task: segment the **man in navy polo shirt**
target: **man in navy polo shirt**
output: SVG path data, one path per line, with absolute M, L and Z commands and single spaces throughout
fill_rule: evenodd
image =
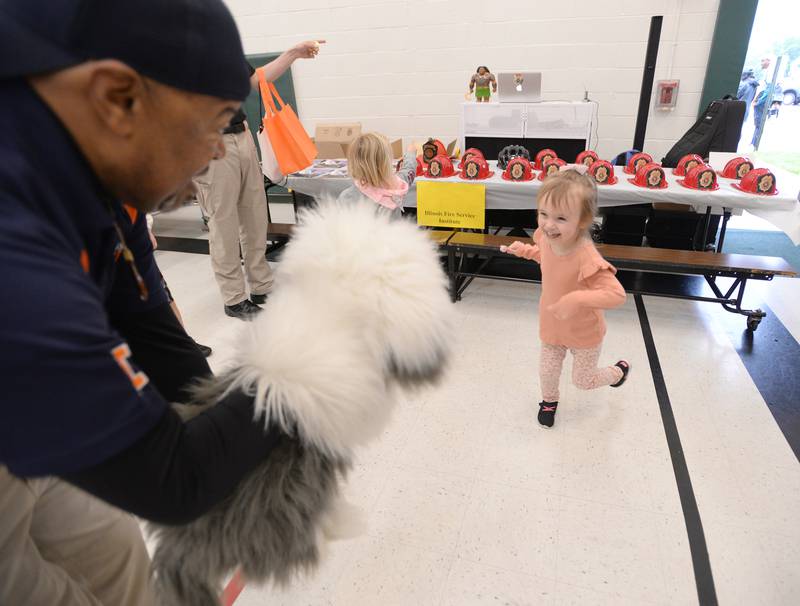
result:
M 283 436 L 254 420 L 252 397 L 237 392 L 184 425 L 164 399 L 179 399 L 186 383 L 209 370 L 172 315 L 156 275 L 141 216 L 126 216 L 122 200 L 141 214 L 192 194 L 191 178 L 224 152 L 221 135 L 251 88 L 236 24 L 220 0 L 4 0 L 0 5 L 0 259 L 0 385 L 0 603 L 34 605 L 87 604 L 150 605 L 146 555 L 136 521 L 121 510 L 164 523 L 185 523 L 223 499 L 246 473 L 265 458 Z

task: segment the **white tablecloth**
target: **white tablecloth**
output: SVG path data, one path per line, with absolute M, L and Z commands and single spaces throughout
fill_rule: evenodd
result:
M 683 178 L 672 175 L 671 169 L 665 169 L 668 187 L 661 190 L 646 189 L 634 185 L 627 180 L 633 176 L 624 173 L 621 167 L 615 167 L 616 185 L 598 186 L 598 204 L 603 207 L 665 202 L 691 205 L 699 212 L 705 212 L 706 207 L 745 210 L 770 222 L 789 236 L 796 245 L 800 245 L 800 177 L 778 168 L 769 167 L 776 176 L 779 195 L 767 197 L 744 193 L 733 188 L 731 180 L 719 178 L 720 189 L 711 192 L 687 189 L 676 181 Z M 542 182 L 537 179 L 529 182 L 511 182 L 504 180 L 492 160 L 489 164 L 495 172 L 491 179 L 475 182 L 486 186 L 486 209 L 534 209 L 536 205 L 536 194 Z M 289 176 L 286 186 L 299 192 L 315 197 L 335 197 L 352 184 L 350 179 L 338 177 L 334 178 L 319 177 L 309 178 Z M 416 186 L 412 185 L 403 205 L 408 208 L 416 207 Z M 436 180 L 418 177 L 416 181 L 465 182 L 458 177 Z

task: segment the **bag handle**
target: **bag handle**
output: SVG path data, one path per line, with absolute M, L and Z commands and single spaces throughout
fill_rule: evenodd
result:
M 256 71 L 259 82 L 259 88 L 262 100 L 264 102 L 265 112 L 262 122 L 265 122 L 267 118 L 271 117 L 271 115 L 279 113 L 271 94 L 270 87 L 274 88 L 271 82 L 267 83 L 263 72 L 263 68 L 258 68 Z
M 277 100 L 279 105 L 279 109 L 282 109 L 285 105 L 285 104 L 277 90 L 273 82 L 268 82 L 268 85 L 271 92 Z

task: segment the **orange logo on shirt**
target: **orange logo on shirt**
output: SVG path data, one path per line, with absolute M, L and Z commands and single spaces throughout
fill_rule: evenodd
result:
M 80 262 L 81 266 L 85 273 L 89 273 L 90 269 L 90 265 L 88 253 L 84 248 L 80 254 Z
M 129 379 L 136 390 L 140 391 L 149 383 L 149 379 L 144 372 L 134 370 L 129 361 L 131 352 L 127 343 L 122 343 L 111 350 L 112 356 Z

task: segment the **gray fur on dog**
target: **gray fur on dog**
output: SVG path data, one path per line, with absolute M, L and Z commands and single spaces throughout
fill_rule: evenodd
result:
M 153 559 L 157 592 L 163 606 L 217 606 L 223 577 L 239 567 L 247 579 L 286 585 L 297 572 L 310 572 L 319 562 L 319 537 L 321 516 L 330 512 L 339 494 L 339 480 L 344 478 L 351 462 L 326 456 L 314 448 L 303 446 L 296 437 L 287 435 L 263 463 L 242 480 L 232 495 L 196 521 L 184 526 L 149 525 L 158 543 Z M 234 372 L 215 381 L 208 381 L 196 388 L 193 402 L 180 407 L 182 416 L 192 416 L 224 392 Z
M 257 418 L 287 434 L 266 460 L 241 481 L 230 496 L 196 521 L 181 527 L 148 526 L 158 541 L 152 564 L 162 606 L 217 606 L 222 580 L 239 568 L 249 583 L 289 583 L 296 574 L 314 570 L 325 542 L 342 534 L 340 526 L 349 523 L 339 490 L 351 466 L 356 448 L 382 436 L 397 400 L 394 387 L 409 388 L 433 383 L 440 378 L 450 350 L 450 305 L 445 281 L 433 243 L 411 224 L 376 214 L 373 207 L 328 204 L 304 216 L 282 258 L 276 277 L 276 286 L 262 314 L 247 325 L 248 334 L 238 342 L 234 369 L 199 386 L 190 405 L 179 408 L 185 419 L 213 405 L 227 392 L 235 389 L 253 395 Z

